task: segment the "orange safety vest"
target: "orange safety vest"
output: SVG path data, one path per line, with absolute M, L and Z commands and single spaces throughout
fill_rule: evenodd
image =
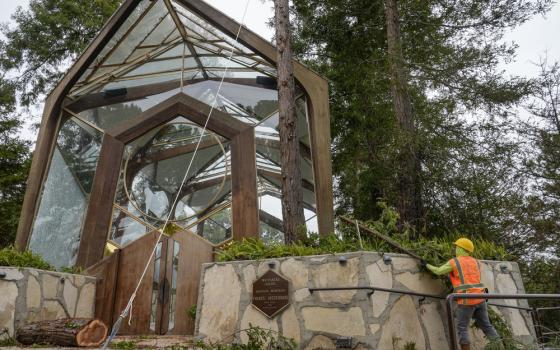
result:
M 449 260 L 453 270 L 450 274 L 450 279 L 454 289 L 454 293 L 469 293 L 473 294 L 484 293 L 484 286 L 481 282 L 481 276 L 477 260 L 469 256 L 460 256 Z M 484 299 L 466 299 L 460 298 L 456 301 L 461 305 L 477 305 L 484 301 Z

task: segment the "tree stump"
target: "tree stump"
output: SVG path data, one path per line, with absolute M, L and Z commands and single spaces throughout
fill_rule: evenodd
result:
M 101 320 L 81 319 L 64 319 L 36 322 L 25 325 L 19 328 L 16 333 L 16 337 L 17 341 L 24 345 L 39 344 L 48 344 L 62 346 L 97 347 L 101 345 L 107 337 L 108 328 Z

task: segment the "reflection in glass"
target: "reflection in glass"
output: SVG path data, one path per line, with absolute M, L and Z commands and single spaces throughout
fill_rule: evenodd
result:
M 231 212 L 227 210 L 220 214 L 215 213 L 231 201 L 231 160 L 230 143 L 210 131 L 206 131 L 202 134 L 202 128 L 181 117 L 147 133 L 126 147 L 122 168 L 115 201 L 117 206 L 124 209 L 125 213 L 115 213 L 112 231 L 112 240 L 125 244 L 140 237 L 147 232 L 145 226 L 161 228 L 170 214 L 170 221 L 186 229 L 190 229 L 213 242 L 218 243 L 231 237 Z M 193 162 L 184 185 L 181 187 L 188 165 Z M 143 224 L 133 222 L 123 214 L 131 215 Z M 202 138 L 196 155 L 193 160 L 194 151 L 201 136 Z M 203 219 L 211 220 L 206 224 L 196 224 Z M 171 208 L 177 197 L 177 203 Z
M 174 241 L 173 248 L 172 273 L 171 285 L 169 305 L 169 316 L 168 331 L 170 331 L 174 328 L 175 324 L 176 305 L 177 299 L 177 280 L 179 265 L 179 259 L 180 245 L 178 241 Z
M 154 230 L 154 227 L 149 228 L 119 208 L 114 209 L 110 239 L 122 247 L 131 242 Z
M 278 94 L 276 90 L 254 86 L 243 85 L 234 83 L 224 82 L 216 99 L 216 95 L 221 82 L 209 80 L 189 85 L 185 88 L 185 93 L 209 105 L 213 105 L 215 99 L 217 108 L 246 123 L 255 124 L 268 117 L 278 109 Z
M 76 119 L 67 119 L 60 128 L 53 154 L 49 171 L 44 186 L 39 207 L 32 230 L 29 249 L 40 255 L 48 262 L 57 268 L 74 265 L 79 245 L 81 229 L 87 206 L 99 155 L 102 139 L 101 133 Z
M 259 211 L 261 239 L 271 243 L 283 241 L 283 226 L 281 196 L 281 159 L 278 126 L 279 119 L 277 111 L 268 118 L 259 123 L 255 128 L 256 146 L 256 158 L 258 177 Z M 304 210 L 307 232 L 317 232 L 315 185 L 311 153 L 308 120 L 306 97 L 302 96 L 296 100 L 296 110 L 298 118 L 297 130 L 300 143 L 300 163 L 302 178 L 302 189 Z
M 150 330 L 155 331 L 156 327 L 157 310 L 158 298 L 160 290 L 160 277 L 162 250 L 162 242 L 158 242 L 156 249 L 155 255 L 154 266 L 154 270 L 152 282 L 151 307 L 150 322 Z

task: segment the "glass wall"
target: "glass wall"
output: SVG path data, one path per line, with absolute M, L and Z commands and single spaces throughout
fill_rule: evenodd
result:
M 115 201 L 115 211 L 110 240 L 122 246 L 138 238 L 150 230 L 163 227 L 167 221 L 183 229 L 190 229 L 213 242 L 218 243 L 228 239 L 231 235 L 231 212 L 229 208 L 231 201 L 231 154 L 229 141 L 207 130 L 203 134 L 203 129 L 182 116 L 147 133 L 127 146 L 123 157 L 121 174 Z
M 279 120 L 277 111 L 273 115 L 259 123 L 256 127 L 256 140 L 258 183 L 260 229 L 262 238 L 269 242 L 282 242 L 284 238 L 283 231 L 283 221 L 281 200 L 282 196 L 280 144 L 278 126 Z M 310 146 L 307 103 L 305 96 L 300 96 L 296 102 L 296 109 L 298 120 L 297 128 L 300 150 L 300 157 L 304 211 L 307 232 L 318 232 L 313 170 Z
M 47 261 L 56 267 L 73 266 L 75 262 L 79 245 L 81 230 L 93 182 L 102 141 L 102 134 L 98 131 L 77 119 L 73 118 L 65 121 L 60 128 L 54 149 L 48 175 L 44 185 L 39 207 L 34 223 L 29 248 L 40 255 Z

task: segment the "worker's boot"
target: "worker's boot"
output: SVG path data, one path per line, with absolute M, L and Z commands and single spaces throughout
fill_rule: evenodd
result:
M 461 344 L 461 350 L 470 350 L 470 344 Z

